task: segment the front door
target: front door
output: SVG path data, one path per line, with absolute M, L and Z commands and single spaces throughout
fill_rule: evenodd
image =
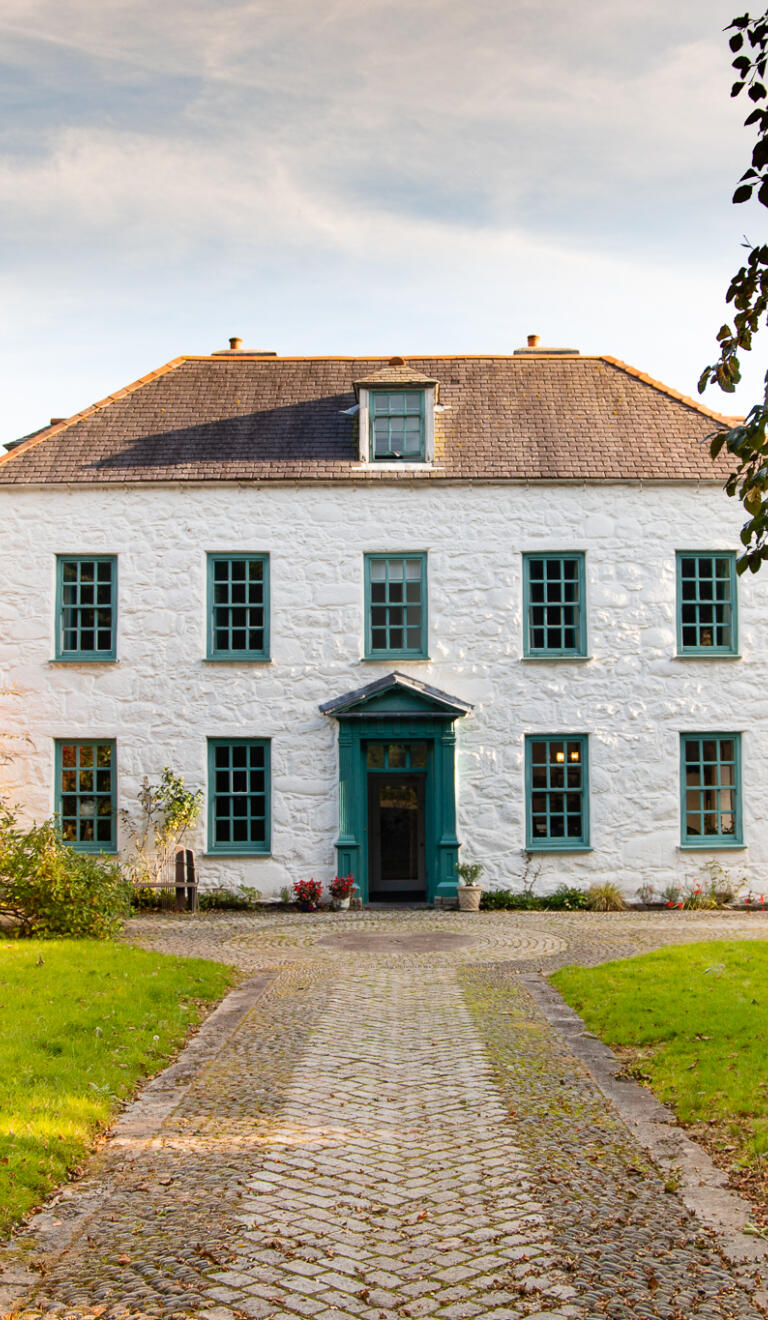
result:
M 369 896 L 371 900 L 390 902 L 426 901 L 425 844 L 425 774 L 394 774 L 368 773 Z

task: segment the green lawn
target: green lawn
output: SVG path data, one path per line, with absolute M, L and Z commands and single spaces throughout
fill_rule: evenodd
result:
M 169 957 L 107 942 L 79 940 L 45 941 L 0 941 L 0 1232 L 5 1233 L 18 1217 L 37 1203 L 78 1165 L 92 1145 L 97 1132 L 111 1121 L 121 1101 L 132 1093 L 140 1079 L 158 1072 L 174 1056 L 189 1030 L 205 1013 L 205 1005 L 220 998 L 236 978 L 232 968 L 201 960 Z
M 768 942 L 734 941 L 679 946 L 592 968 L 566 968 L 552 975 L 552 982 L 593 1032 L 624 1057 L 628 1072 L 647 1083 L 708 1148 L 718 1163 L 732 1171 L 733 1182 L 754 1200 L 760 1221 L 768 1223 Z

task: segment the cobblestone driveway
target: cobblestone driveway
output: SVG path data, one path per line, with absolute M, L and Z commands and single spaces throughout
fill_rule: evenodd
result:
M 761 914 L 478 914 L 368 911 L 364 913 L 143 919 L 133 923 L 128 937 L 148 948 L 207 956 L 237 964 L 246 974 L 271 969 L 267 987 L 192 1081 L 151 1140 L 131 1140 L 129 1127 L 2 1255 L 6 1288 L 33 1266 L 20 1314 L 196 1316 L 211 1320 L 338 1320 L 566 1319 L 750 1320 L 762 1314 L 753 1295 L 765 1282 L 750 1268 L 727 1266 L 713 1239 L 688 1215 L 529 996 L 518 974 L 573 962 L 591 963 L 668 943 L 721 938 L 766 938 L 768 922 Z

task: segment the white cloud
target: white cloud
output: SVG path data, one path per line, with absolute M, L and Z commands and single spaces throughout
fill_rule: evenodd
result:
M 322 7 L 305 0 L 68 0 L 3 0 L 0 36 L 25 95 L 9 105 L 0 158 L 0 226 L 5 254 L 6 356 L 20 399 L 4 398 L 9 435 L 106 392 L 182 350 L 208 350 L 234 332 L 283 351 L 510 350 L 528 330 L 623 356 L 691 391 L 722 315 L 719 306 L 745 219 L 729 210 L 730 189 L 749 151 L 741 104 L 730 103 L 728 56 L 721 29 L 731 18 L 731 0 L 589 0 L 475 0 L 330 0 Z M 37 363 L 26 367 L 23 326 L 52 352 L 43 387 Z M 96 346 L 92 326 L 105 328 Z

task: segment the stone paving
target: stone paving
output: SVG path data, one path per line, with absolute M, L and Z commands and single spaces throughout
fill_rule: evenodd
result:
M 768 917 L 758 913 L 526 914 L 370 910 L 357 914 L 280 914 L 145 918 L 132 922 L 128 937 L 148 948 L 212 957 L 237 964 L 247 975 L 268 968 L 273 974 L 254 1006 L 224 1038 L 220 1052 L 199 1072 L 151 1141 L 108 1143 L 85 1173 L 0 1253 L 4 1271 L 33 1267 L 35 1280 L 14 1305 L 14 1315 L 199 1317 L 203 1320 L 468 1320 L 479 1315 L 494 1320 L 637 1320 L 750 1320 L 764 1314 L 762 1266 L 726 1264 L 716 1239 L 692 1219 L 532 1000 L 518 973 L 625 956 L 667 943 L 722 938 L 766 938 Z M 63 1250 L 52 1250 L 50 1227 L 75 1215 L 78 1233 Z

